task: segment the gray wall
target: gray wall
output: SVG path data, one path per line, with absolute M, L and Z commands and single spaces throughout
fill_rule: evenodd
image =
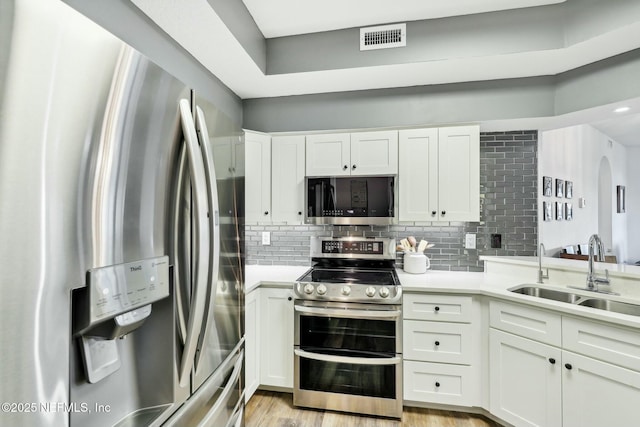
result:
M 481 133 L 480 155 L 481 222 L 455 223 L 447 225 L 416 226 L 412 225 L 376 226 L 254 226 L 246 226 L 246 251 L 248 264 L 273 265 L 310 265 L 309 246 L 310 236 L 345 235 L 383 236 L 401 239 L 410 235 L 433 242 L 436 246 L 427 251 L 433 269 L 457 271 L 483 271 L 483 264 L 479 259 L 479 255 L 535 256 L 537 240 L 537 131 L 502 132 Z M 477 233 L 477 250 L 466 250 L 463 246 L 465 233 Z M 502 234 L 502 248 L 493 250 L 490 246 L 490 236 L 497 233 Z M 271 231 L 271 246 L 261 246 L 261 231 Z M 396 263 L 402 266 L 402 259 L 399 255 Z
M 144 14 L 127 0 L 94 1 L 76 0 L 62 0 L 127 43 L 173 75 L 194 89 L 201 95 L 214 104 L 239 126 L 242 124 L 243 116 L 241 99 L 236 95 L 216 77 L 206 69 Z

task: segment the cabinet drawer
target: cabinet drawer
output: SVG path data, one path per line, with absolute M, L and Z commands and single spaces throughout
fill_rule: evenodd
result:
M 495 328 L 544 343 L 556 346 L 561 346 L 561 317 L 560 315 L 522 305 L 509 303 L 501 301 L 490 301 L 490 326 Z
M 451 322 L 462 322 L 467 323 L 471 322 L 472 316 L 472 296 L 466 296 L 440 295 L 430 294 L 406 293 L 403 297 L 403 315 L 404 319 L 425 320 Z
M 640 371 L 640 332 L 618 326 L 614 326 L 568 317 L 563 317 L 563 348 L 581 354 L 634 370 Z
M 471 364 L 472 356 L 472 333 L 470 324 L 465 324 L 404 320 L 403 325 L 403 355 L 404 359 L 420 361 L 436 362 L 460 364 Z
M 476 370 L 470 366 L 453 365 L 410 361 L 405 360 L 403 363 L 404 399 L 410 401 L 446 404 L 465 406 L 479 406 L 479 390 L 477 386 L 479 382 L 476 377 Z

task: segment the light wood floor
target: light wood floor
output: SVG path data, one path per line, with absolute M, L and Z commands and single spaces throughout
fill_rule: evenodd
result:
M 246 406 L 246 427 L 496 427 L 500 425 L 479 415 L 419 408 L 404 408 L 402 421 L 396 420 L 355 415 L 336 412 L 296 408 L 292 403 L 292 394 L 257 390 Z

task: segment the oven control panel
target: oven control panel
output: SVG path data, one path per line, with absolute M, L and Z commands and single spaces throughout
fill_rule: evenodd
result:
M 380 237 L 314 237 L 311 238 L 310 254 L 312 258 L 328 259 L 335 258 L 350 259 L 348 258 L 387 260 L 395 260 L 396 255 L 395 250 L 396 246 L 395 239 Z
M 383 241 L 356 241 L 334 240 L 327 241 L 322 241 L 322 254 L 332 253 L 353 254 L 363 255 L 361 254 L 379 255 L 383 254 Z

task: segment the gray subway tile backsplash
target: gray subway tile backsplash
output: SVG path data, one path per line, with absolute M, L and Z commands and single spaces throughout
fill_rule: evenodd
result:
M 422 225 L 410 223 L 387 226 L 248 225 L 245 230 L 246 240 L 246 264 L 311 266 L 309 251 L 309 237 L 322 235 L 392 237 L 399 240 L 413 234 L 418 240 L 424 239 L 436 245 L 426 252 L 431 261 L 431 268 L 435 270 L 464 271 L 483 271 L 483 263 L 479 259 L 479 255 L 522 256 L 535 256 L 537 237 L 537 130 L 480 133 L 480 168 L 481 210 L 480 222 L 466 223 L 450 223 L 446 225 L 426 223 Z M 464 249 L 464 237 L 466 233 L 475 233 L 477 238 L 477 250 Z M 502 248 L 491 248 L 491 234 L 501 234 Z M 265 246 L 261 244 L 261 231 L 271 231 L 271 245 Z M 397 265 L 402 266 L 402 255 L 398 254 Z

